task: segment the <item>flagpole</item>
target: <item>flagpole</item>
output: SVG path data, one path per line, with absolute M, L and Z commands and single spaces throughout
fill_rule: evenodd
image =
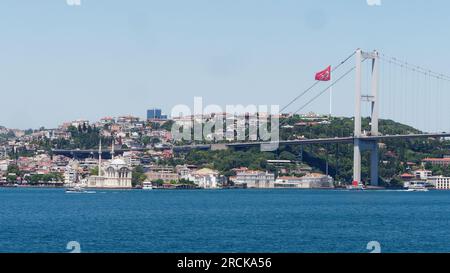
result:
M 333 83 L 332 74 L 330 71 L 330 77 L 331 85 L 329 89 L 330 96 L 329 101 L 330 99 L 329 104 L 329 117 L 331 120 L 332 114 L 332 101 L 333 95 L 332 97 L 333 89 Z

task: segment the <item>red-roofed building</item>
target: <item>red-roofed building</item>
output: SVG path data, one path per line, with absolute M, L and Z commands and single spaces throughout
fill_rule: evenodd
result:
M 403 181 L 409 181 L 415 178 L 415 176 L 411 174 L 407 173 L 405 173 L 400 176 Z
M 442 166 L 446 167 L 450 166 L 450 158 L 425 158 L 422 162 L 426 164 L 427 163 L 429 163 L 434 166 Z

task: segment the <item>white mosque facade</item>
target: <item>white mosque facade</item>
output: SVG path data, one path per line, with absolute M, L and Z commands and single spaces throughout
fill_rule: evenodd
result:
M 125 189 L 132 188 L 132 168 L 121 158 L 116 158 L 112 157 L 112 160 L 104 162 L 106 163 L 102 165 L 101 154 L 101 146 L 100 144 L 99 153 L 99 162 L 98 164 L 99 174 L 94 176 L 90 176 L 87 183 L 87 187 L 92 188 L 104 188 L 121 189 Z M 114 154 L 114 149 L 112 149 L 112 156 Z

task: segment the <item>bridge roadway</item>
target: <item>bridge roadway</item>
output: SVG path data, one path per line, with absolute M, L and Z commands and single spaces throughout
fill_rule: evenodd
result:
M 195 149 L 202 150 L 234 148 L 242 148 L 275 144 L 277 143 L 266 142 L 244 142 L 242 143 L 207 144 L 193 145 L 175 146 L 173 147 L 174 151 L 186 151 Z M 355 142 L 356 137 L 336 137 L 334 138 L 308 139 L 292 140 L 282 140 L 278 142 L 279 145 L 297 145 L 320 144 L 329 144 L 338 143 L 351 144 Z M 437 138 L 450 137 L 450 133 L 430 133 L 428 134 L 420 134 L 398 135 L 370 136 L 365 136 L 358 139 L 369 142 L 396 139 L 430 138 Z M 82 156 L 94 155 L 98 153 L 98 150 L 94 149 L 87 149 L 83 150 L 79 149 L 69 150 L 57 149 L 53 149 L 53 154 L 61 154 L 71 156 L 75 155 Z M 120 154 L 127 151 L 144 151 L 144 149 L 117 149 L 114 153 Z M 109 148 L 102 150 L 102 154 L 108 155 L 110 152 Z
M 281 140 L 277 143 L 280 145 L 297 145 L 320 144 L 328 144 L 339 143 L 352 144 L 358 138 L 352 137 L 336 137 L 334 138 L 308 139 L 292 140 Z M 242 143 L 232 143 L 218 144 L 200 145 L 196 145 L 174 146 L 174 151 L 179 151 L 197 149 L 203 150 L 214 149 L 215 146 L 221 146 L 227 148 L 241 148 L 257 146 L 264 145 L 276 144 L 276 142 L 244 142 Z M 369 136 L 360 137 L 359 140 L 366 142 L 370 142 L 387 140 L 398 139 L 430 138 L 439 138 L 450 137 L 450 133 L 429 133 L 425 134 L 419 134 L 397 135 Z
M 64 155 L 70 157 L 76 157 L 85 158 L 93 156 L 93 155 L 98 156 L 98 149 L 52 149 L 53 154 L 58 155 Z M 115 149 L 114 154 L 123 154 L 124 152 L 131 151 L 143 151 L 146 149 L 139 148 L 137 149 Z M 102 149 L 102 157 L 106 159 L 110 157 L 111 155 L 111 149 Z

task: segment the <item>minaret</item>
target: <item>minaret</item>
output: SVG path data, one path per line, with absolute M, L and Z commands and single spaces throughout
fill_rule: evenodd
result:
M 102 153 L 102 146 L 101 137 L 99 143 L 99 147 L 98 154 L 99 152 L 98 168 L 98 176 L 101 176 L 101 169 Z
M 112 143 L 111 152 L 111 157 L 113 161 L 114 159 L 115 149 L 114 151 L 115 147 L 114 149 L 115 143 L 115 139 L 113 135 Z

